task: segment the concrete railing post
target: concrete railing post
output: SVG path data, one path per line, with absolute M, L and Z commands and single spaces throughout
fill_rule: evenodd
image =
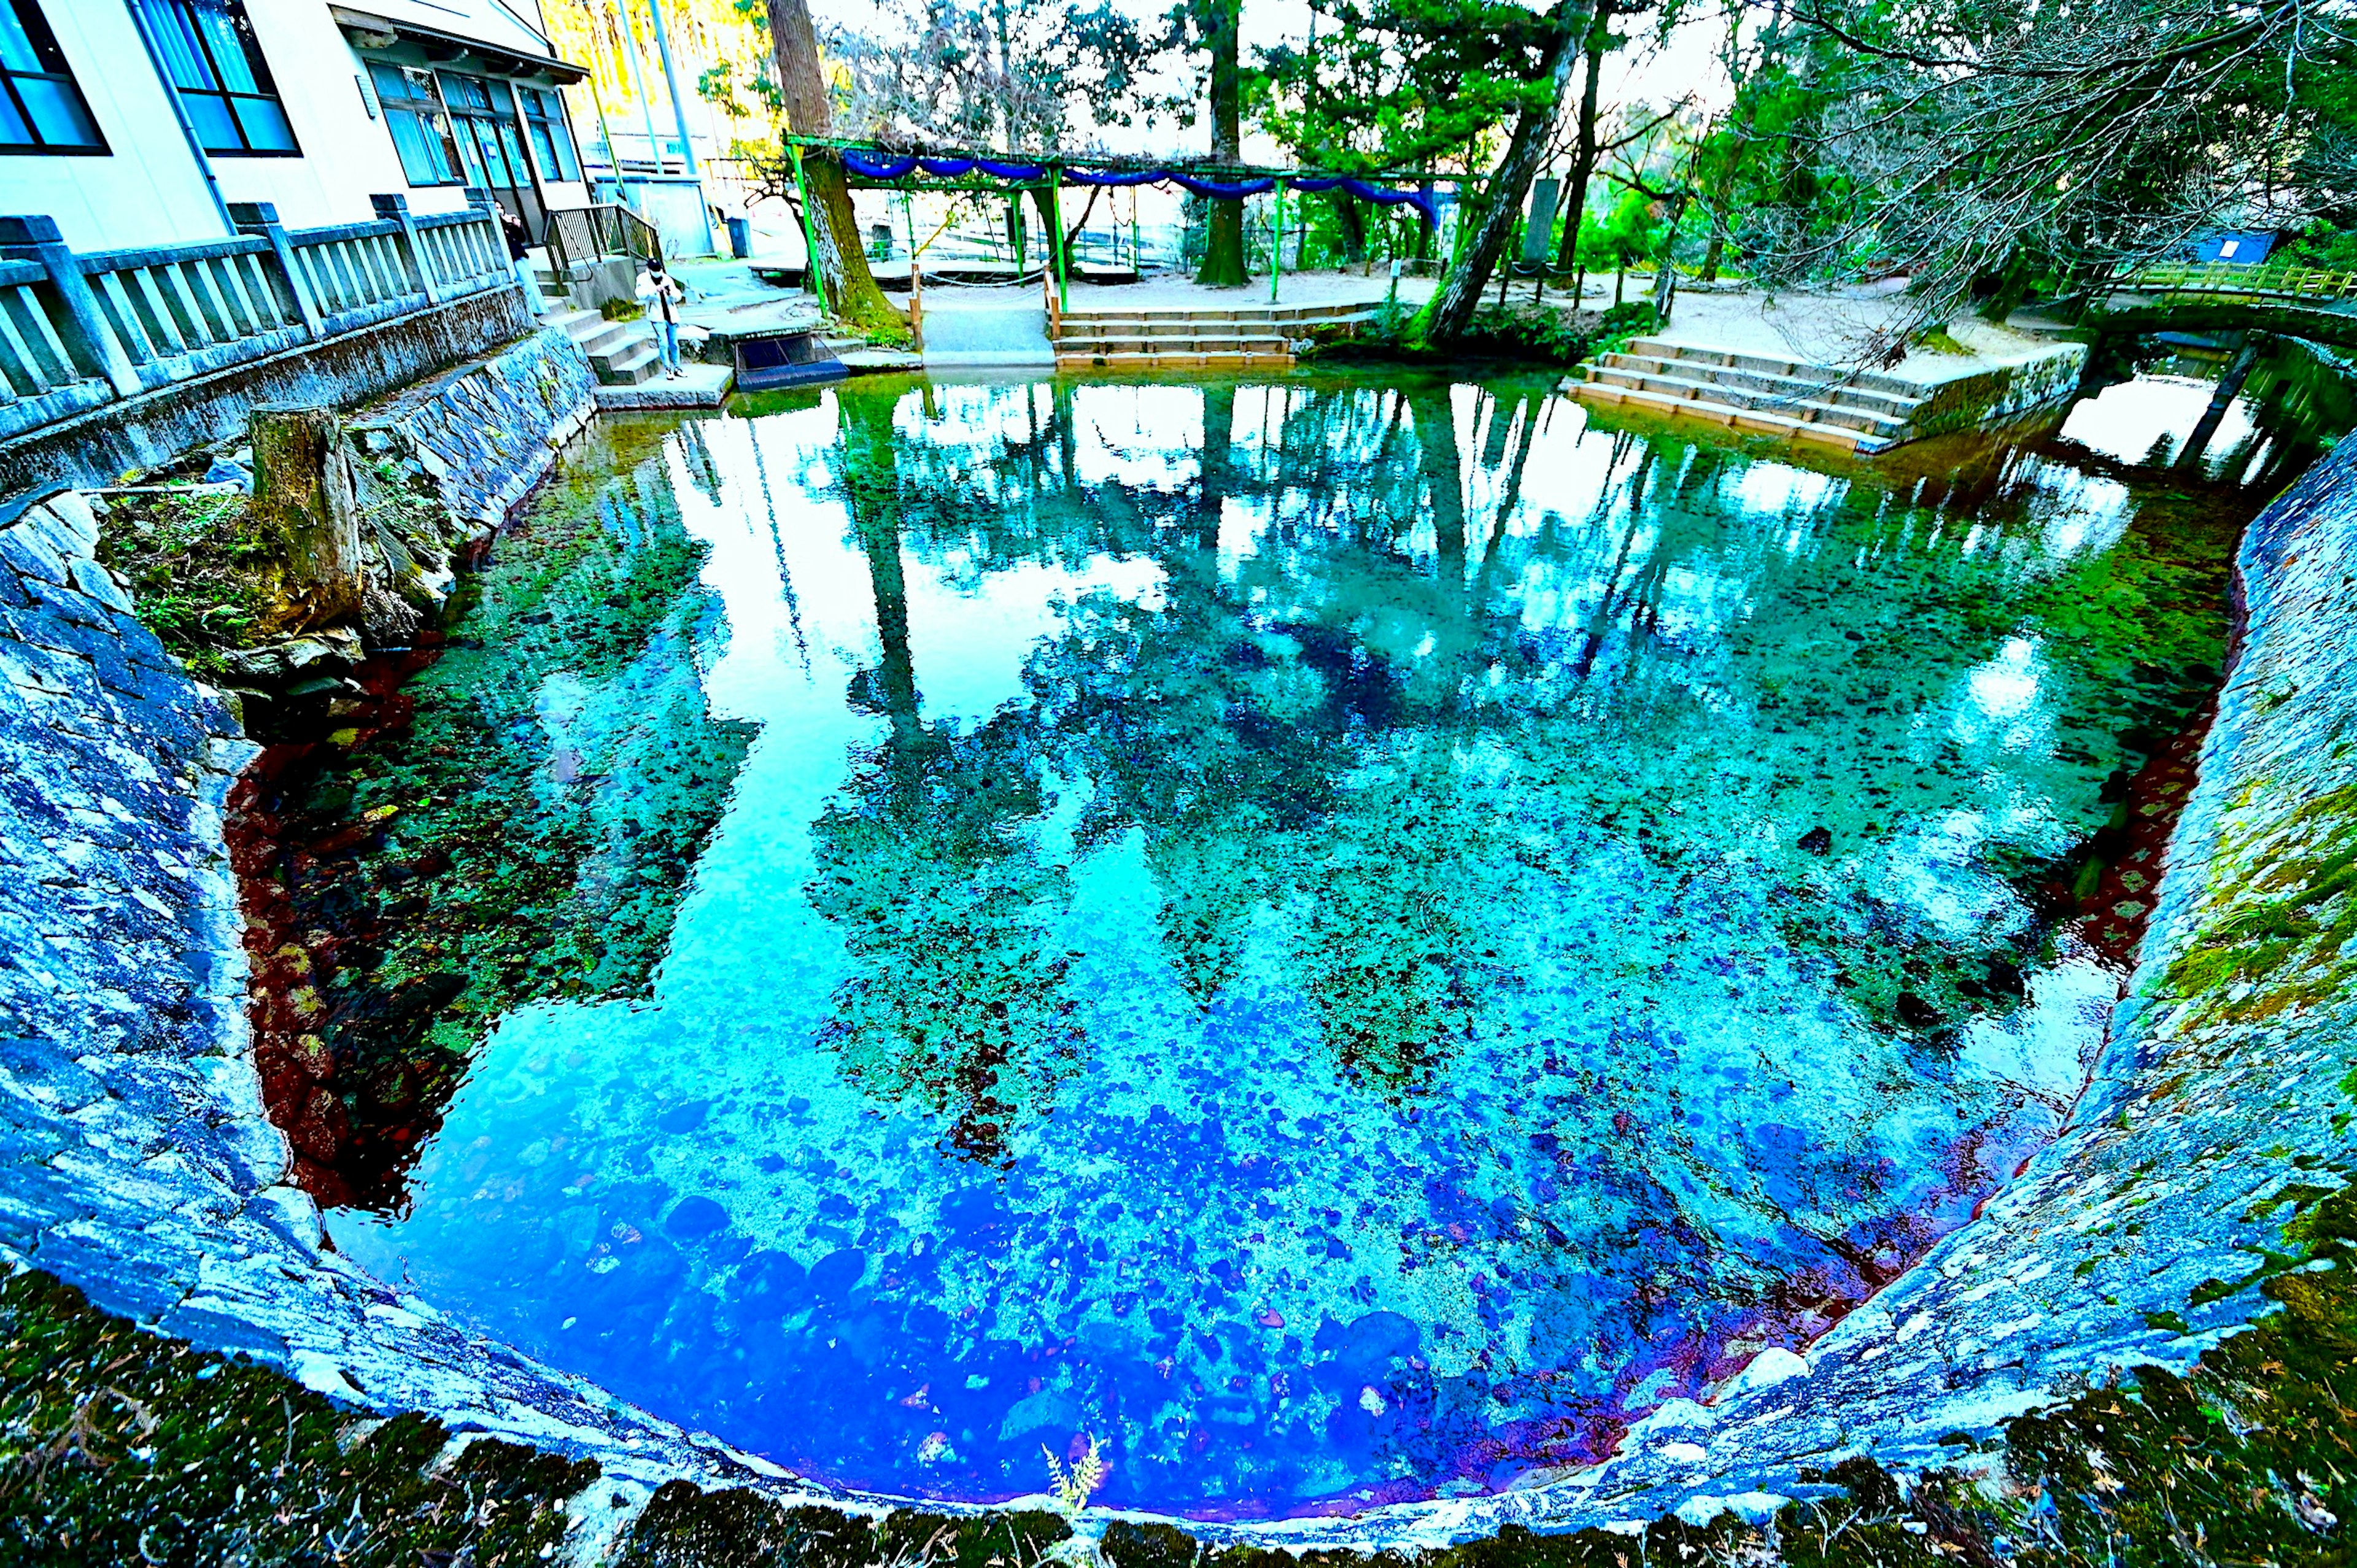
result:
M 400 225 L 399 242 L 404 256 L 406 274 L 414 289 L 425 295 L 429 302 L 438 301 L 442 296 L 436 284 L 405 196 L 402 194 L 373 194 L 371 198 L 372 208 L 378 220 L 394 221 Z
M 0 216 L 0 256 L 38 262 L 44 268 L 66 317 L 53 324 L 76 369 L 86 375 L 106 379 L 120 396 L 134 396 L 145 390 L 135 363 L 109 327 L 78 257 L 66 246 L 55 220 L 47 215 Z
M 315 339 L 324 336 L 323 317 L 296 262 L 290 241 L 279 220 L 273 202 L 230 203 L 231 217 L 239 232 L 266 238 L 307 336 Z
M 466 226 L 476 236 L 475 244 L 488 246 L 488 252 L 471 259 L 471 274 L 487 279 L 501 273 L 507 259 L 507 244 L 500 210 L 487 188 L 469 186 L 463 188 L 468 211 L 479 215 L 475 221 Z

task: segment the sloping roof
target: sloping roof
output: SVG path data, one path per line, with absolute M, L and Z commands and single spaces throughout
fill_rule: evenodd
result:
M 399 16 L 339 5 L 329 5 L 332 18 L 349 36 L 396 38 L 424 46 L 429 54 L 469 55 L 502 74 L 518 77 L 545 74 L 565 84 L 578 83 L 588 76 L 587 70 L 546 51 L 545 42 L 522 26 L 512 23 L 498 30 L 505 37 L 477 36 Z

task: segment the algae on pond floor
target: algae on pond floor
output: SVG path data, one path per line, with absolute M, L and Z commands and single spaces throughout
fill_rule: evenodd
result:
M 384 1202 L 486 1030 L 501 1015 L 533 999 L 639 995 L 662 952 L 679 895 L 743 758 L 749 727 L 712 718 L 699 680 L 725 631 L 697 578 L 705 551 L 679 528 L 659 427 L 617 425 L 502 534 L 461 593 L 454 630 L 437 657 L 395 697 L 382 723 L 264 760 L 280 773 L 269 804 L 283 898 L 273 910 L 288 940 L 262 961 L 259 1059 L 266 1079 L 295 1078 L 314 1087 L 276 1090 L 312 1190 L 337 1201 Z
M 1763 1347 L 1800 1347 L 1955 1225 L 2050 1135 L 2077 1093 L 2118 980 L 2064 921 L 2081 855 L 2216 679 L 2236 508 L 2016 450 L 1943 468 L 1805 470 L 1779 456 L 1604 427 L 1535 382 L 1310 375 L 1275 382 L 856 382 L 759 417 L 679 426 L 664 473 L 729 619 L 726 650 L 700 674 L 713 713 L 758 725 L 647 992 L 623 1003 L 553 993 L 493 1022 L 396 1218 L 331 1217 L 339 1248 L 616 1391 L 824 1478 L 977 1498 L 1035 1489 L 1039 1450 L 1093 1433 L 1114 1458 L 1107 1501 L 1208 1511 L 1303 1511 L 1496 1487 L 1600 1453 L 1636 1413 L 1722 1380 Z

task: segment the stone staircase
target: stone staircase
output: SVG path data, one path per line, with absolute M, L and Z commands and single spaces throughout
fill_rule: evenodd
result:
M 1059 368 L 1157 369 L 1243 366 L 1284 367 L 1295 362 L 1294 344 L 1320 328 L 1354 324 L 1371 317 L 1377 307 L 1367 302 L 1342 302 L 1320 305 L 1137 307 L 1062 312 L 1051 329 Z
M 543 324 L 561 328 L 584 349 L 601 384 L 630 386 L 640 384 L 659 373 L 658 354 L 652 326 L 645 320 L 609 321 L 596 310 L 556 309 L 543 316 Z
M 1709 421 L 1726 427 L 1832 445 L 1869 456 L 1911 438 L 1914 412 L 1931 396 L 1931 390 L 1894 376 L 1835 368 L 1780 358 L 1641 339 L 1584 368 L 1584 380 L 1571 388 L 1583 401 L 1652 409 Z

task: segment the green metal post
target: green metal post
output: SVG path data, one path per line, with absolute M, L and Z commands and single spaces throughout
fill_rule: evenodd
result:
M 1014 191 L 1010 199 L 1011 214 L 1013 218 L 1016 270 L 1018 275 L 1026 269 L 1026 237 L 1028 225 L 1023 208 L 1023 192 L 1018 186 Z
M 1283 181 L 1279 179 L 1273 182 L 1273 232 L 1271 267 L 1271 305 L 1277 303 L 1282 267 L 1283 216 Z
M 1047 203 L 1050 248 L 1050 263 L 1056 268 L 1059 308 L 1069 309 L 1069 260 L 1060 220 L 1060 167 L 1049 166 Z
M 815 237 L 811 203 L 804 176 L 802 149 L 799 144 L 789 144 L 804 234 L 806 253 L 804 284 L 806 291 L 824 300 L 823 288 L 820 280 Z

